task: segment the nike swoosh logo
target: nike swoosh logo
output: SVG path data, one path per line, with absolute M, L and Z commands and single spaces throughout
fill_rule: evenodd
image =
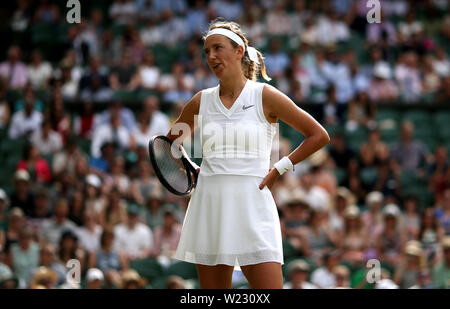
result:
M 255 105 L 253 105 L 245 106 L 245 105 L 241 108 L 244 110 L 245 110 L 253 106 Z

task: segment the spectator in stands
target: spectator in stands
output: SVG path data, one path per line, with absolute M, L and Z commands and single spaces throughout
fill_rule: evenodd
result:
M 95 214 L 93 210 L 88 209 L 84 211 L 84 216 L 83 225 L 77 229 L 77 234 L 80 240 L 80 246 L 88 253 L 97 251 L 100 245 L 100 239 L 102 232 L 102 227 L 96 223 L 95 218 L 96 220 Z
M 147 89 L 156 89 L 158 85 L 161 73 L 159 68 L 155 64 L 154 55 L 151 51 L 147 51 L 144 57 L 143 63 L 139 66 L 139 70 L 138 74 L 139 82 L 140 87 Z
M 443 47 L 441 46 L 437 46 L 435 52 L 434 58 L 432 62 L 433 68 L 436 73 L 441 77 L 446 77 L 450 75 L 450 60 Z
M 151 192 L 156 188 L 160 188 L 161 184 L 157 180 L 152 172 L 152 168 L 148 161 L 138 162 L 139 169 L 138 167 L 138 173 L 137 177 L 133 179 L 130 185 L 129 190 L 129 194 L 138 204 L 143 205 L 147 205 L 147 202 L 150 197 Z
M 435 99 L 436 103 L 445 103 L 449 101 L 450 99 L 450 73 L 449 75 L 445 77 L 441 80 L 441 84 L 439 89 L 437 93 L 436 94 Z
M 36 23 L 42 22 L 43 23 L 57 23 L 60 17 L 60 13 L 58 8 L 57 5 L 47 0 L 40 0 L 33 17 L 33 21 Z
M 208 21 L 206 11 L 206 4 L 205 0 L 195 0 L 192 8 L 188 9 L 186 13 L 186 25 L 192 35 L 197 36 L 201 36 L 208 27 Z
M 401 21 L 398 26 L 399 41 L 401 44 L 405 44 L 407 42 L 412 39 L 412 38 L 415 34 L 419 34 L 423 29 L 423 25 L 422 24 L 416 17 L 415 11 L 412 7 L 407 14 L 406 17 L 405 21 Z
M 17 163 L 17 170 L 27 170 L 30 176 L 31 181 L 35 183 L 40 183 L 45 184 L 50 183 L 51 179 L 51 171 L 48 163 L 45 159 L 41 158 L 38 148 L 31 143 L 27 143 L 23 149 L 22 159 Z
M 62 150 L 63 146 L 62 139 L 61 135 L 57 132 L 52 130 L 52 125 L 49 119 L 44 119 L 41 124 L 41 129 L 32 133 L 31 140 L 32 144 L 38 149 L 39 153 L 45 156 L 48 155 L 52 155 Z
M 42 266 L 36 269 L 36 271 L 29 283 L 29 288 L 32 289 L 54 289 L 56 288 L 57 280 L 57 274 L 51 269 L 47 267 L 43 266 Z
M 132 62 L 131 55 L 129 51 L 124 51 L 122 55 L 121 60 L 119 65 L 112 68 L 109 75 L 109 83 L 110 87 L 114 90 L 125 90 L 132 91 L 136 89 L 139 85 L 139 81 L 137 73 L 137 68 Z
M 69 198 L 69 213 L 68 218 L 77 225 L 78 228 L 83 226 L 84 222 L 85 208 L 85 200 L 84 195 L 82 189 L 74 189 L 73 192 Z
M 266 19 L 266 32 L 270 35 L 285 35 L 289 34 L 291 30 L 289 16 L 286 11 L 286 1 L 276 1 L 274 9 L 267 12 Z M 222 11 L 217 11 L 220 12 Z
M 100 247 L 95 252 L 91 252 L 89 256 L 89 268 L 97 267 L 104 273 L 105 277 L 105 282 L 107 286 L 118 286 L 120 280 L 120 276 L 119 272 L 124 271 L 128 268 L 128 263 L 125 255 L 120 251 L 118 249 L 114 248 L 115 236 L 114 230 L 110 227 L 106 227 L 102 232 L 100 239 Z
M 375 244 L 375 238 L 383 229 L 383 216 L 381 211 L 384 203 L 384 196 L 381 192 L 377 191 L 371 191 L 366 197 L 365 203 L 366 207 L 366 211 L 362 215 L 362 222 L 366 228 L 367 234 L 369 238 L 369 247 L 373 247 Z
M 17 276 L 19 280 L 19 288 L 26 288 L 29 282 L 30 278 L 30 270 L 36 268 L 39 263 L 39 253 L 40 249 L 38 244 L 33 240 L 33 231 L 28 227 L 25 226 L 20 229 L 19 234 L 19 238 L 17 243 L 11 245 L 9 252 L 8 259 L 8 264 Z
M 385 10 L 381 10 L 380 17 L 380 23 L 367 23 L 366 30 L 366 35 L 368 43 L 369 43 L 385 50 L 389 48 L 393 48 L 396 44 L 398 39 L 397 38 L 397 31 L 394 24 L 387 18 L 386 19 L 386 14 Z
M 32 4 L 25 0 L 18 0 L 20 1 L 16 1 L 17 6 L 15 11 L 13 12 L 10 25 L 14 33 L 17 34 L 23 33 L 28 27 L 29 24 L 31 20 L 31 16 L 32 14 L 30 5 Z
M 73 231 L 76 229 L 76 225 L 71 221 L 67 218 L 69 210 L 67 200 L 63 198 L 59 198 L 55 203 L 53 213 L 54 216 L 43 223 L 40 233 L 40 238 L 42 242 L 50 243 L 55 246 L 58 246 L 61 236 L 64 231 L 69 230 Z
M 26 170 L 20 169 L 15 172 L 14 177 L 14 187 L 13 191 L 10 196 L 11 205 L 15 205 L 12 207 L 18 207 L 23 211 L 25 215 L 29 215 L 34 207 L 34 200 L 32 190 L 32 185 L 30 182 L 30 175 Z
M 115 146 L 118 152 L 122 151 L 129 148 L 133 142 L 133 138 L 127 128 L 123 124 L 120 116 L 119 111 L 114 111 L 111 115 L 108 123 L 103 124 L 98 126 L 93 133 L 91 148 L 91 153 L 94 158 L 99 158 L 101 155 L 101 146 L 106 142 L 112 142 Z
M 354 131 L 360 127 L 365 128 L 374 129 L 376 125 L 375 118 L 376 108 L 374 103 L 370 99 L 367 92 L 359 92 L 354 100 L 351 100 L 348 105 L 348 115 L 347 119 L 346 128 L 350 131 Z
M 9 215 L 8 226 L 5 235 L 5 239 L 4 252 L 9 254 L 12 245 L 18 242 L 19 238 L 20 231 L 26 224 L 24 212 L 18 207 L 13 207 L 10 211 Z
M 346 266 L 342 265 L 337 265 L 333 270 L 335 277 L 336 285 L 332 288 L 343 289 L 350 288 L 350 272 L 348 268 Z
M 130 24 L 137 18 L 138 12 L 137 7 L 135 1 L 129 0 L 115 0 L 113 4 L 109 8 L 109 17 L 116 23 L 121 25 Z
M 323 256 L 323 262 L 322 266 L 313 271 L 311 275 L 311 283 L 322 289 L 327 289 L 332 288 L 336 286 L 336 279 L 335 275 L 333 271 L 336 266 L 338 265 L 339 261 L 339 253 L 336 251 L 326 252 Z
M 269 51 L 265 56 L 265 64 L 268 72 L 273 78 L 277 78 L 281 77 L 290 62 L 289 58 L 286 53 L 282 49 L 282 43 L 280 39 L 274 38 L 270 40 Z
M 135 270 L 131 269 L 129 269 L 122 273 L 121 279 L 119 287 L 122 289 L 143 289 L 146 284 L 146 279 L 142 278 Z
M 58 258 L 61 263 L 65 266 L 71 260 L 76 259 L 80 264 L 81 269 L 85 269 L 86 263 L 86 252 L 80 247 L 78 238 L 74 231 L 76 229 L 69 229 L 67 230 L 63 230 L 60 237 L 58 247 Z
M 130 203 L 127 210 L 128 214 L 127 222 L 119 224 L 115 227 L 115 234 L 116 236 L 115 245 L 118 250 L 124 253 L 129 261 L 145 258 L 149 256 L 154 247 L 153 234 L 149 227 L 139 221 L 140 206 L 134 203 Z
M 339 244 L 342 254 L 342 260 L 349 262 L 354 265 L 363 261 L 364 257 L 364 253 L 368 247 L 368 237 L 366 228 L 362 222 L 360 213 L 359 208 L 355 205 L 349 205 L 345 210 L 345 219 L 344 228 L 339 238 Z
M 106 203 L 105 199 L 101 194 L 102 181 L 98 175 L 91 173 L 86 176 L 85 180 L 84 191 L 84 201 L 86 210 L 93 211 L 97 219 L 99 215 L 103 212 L 105 207 L 106 207 Z M 97 220 L 98 224 L 100 221 Z
M 418 198 L 415 195 L 411 194 L 407 195 L 403 201 L 403 207 L 404 211 L 401 215 L 400 222 L 402 231 L 406 234 L 405 238 L 407 241 L 417 239 L 421 224 L 420 218 L 418 214 L 419 202 Z
M 13 113 L 10 125 L 8 134 L 10 139 L 29 138 L 33 132 L 38 130 L 41 124 L 43 117 L 41 112 L 35 110 L 35 103 L 34 98 L 32 94 L 28 94 L 24 99 L 24 109 L 20 110 Z
M 373 78 L 370 84 L 368 93 L 371 100 L 377 102 L 392 101 L 398 98 L 398 89 L 396 85 L 392 80 L 392 76 L 391 69 L 387 63 L 383 62 L 379 62 L 374 65 L 373 71 Z
M 448 188 L 443 191 L 441 200 L 435 210 L 435 214 L 440 223 L 440 224 L 444 230 L 444 233 L 446 236 L 450 236 L 450 188 Z
M 181 232 L 181 226 L 178 222 L 177 214 L 172 204 L 167 204 L 164 208 L 164 217 L 162 226 L 157 227 L 154 232 L 154 245 L 152 251 L 152 255 L 157 256 L 163 256 L 169 258 L 171 258 L 175 252 L 180 238 Z
M 75 167 L 77 159 L 85 156 L 77 145 L 74 136 L 69 136 L 64 147 L 54 154 L 52 161 L 52 174 L 56 180 L 65 175 L 73 175 L 75 171 Z
M 441 246 L 443 253 L 443 260 L 437 265 L 433 269 L 433 284 L 435 288 L 449 288 L 450 286 L 449 277 L 450 279 L 450 236 L 446 236 L 443 240 Z
M 49 196 L 48 190 L 45 188 L 39 188 L 34 195 L 34 207 L 31 211 L 27 216 L 27 226 L 30 226 L 33 230 L 34 234 L 39 235 L 42 225 L 47 219 L 51 217 L 51 200 Z
M 28 79 L 32 86 L 34 90 L 41 89 L 48 89 L 48 82 L 52 74 L 52 67 L 47 61 L 43 61 L 41 53 L 37 50 L 32 52 L 30 65 L 27 67 L 28 73 Z
M 180 277 L 175 275 L 172 275 L 167 278 L 165 289 L 186 289 L 184 279 Z
M 21 50 L 19 46 L 13 44 L 8 50 L 8 59 L 0 64 L 0 75 L 8 81 L 9 88 L 19 90 L 24 88 L 28 82 L 27 69 L 25 64 L 20 61 L 21 55 Z
M 96 116 L 93 109 L 92 103 L 88 101 L 84 101 L 82 104 L 82 108 L 79 115 L 75 115 L 74 119 L 73 128 L 74 134 L 82 138 L 87 139 L 91 139 L 93 129 L 94 125 L 94 117 Z
M 172 65 L 171 72 L 166 74 L 162 74 L 158 88 L 162 92 L 172 90 L 177 88 L 177 82 L 181 79 L 184 86 L 187 90 L 192 90 L 195 84 L 195 81 L 192 74 L 186 73 L 183 65 L 181 62 L 177 62 Z
M 127 220 L 127 206 L 126 202 L 122 197 L 120 190 L 117 188 L 113 187 L 110 191 L 108 196 L 108 200 L 105 205 L 100 215 L 101 221 L 102 226 L 115 226 L 119 224 L 126 224 Z
M 288 273 L 289 281 L 284 284 L 284 289 L 318 289 L 315 285 L 309 282 L 308 283 L 308 278 L 310 271 L 310 267 L 307 262 L 301 259 L 296 259 L 298 260 L 291 261 L 288 266 Z
M 57 277 L 56 285 L 60 285 L 67 281 L 66 280 L 67 271 L 65 265 L 58 261 L 56 255 L 56 247 L 51 244 L 43 244 L 40 250 L 39 267 L 46 267 L 54 271 Z M 39 268 L 32 270 L 30 278 L 33 278 Z
M 86 274 L 86 279 L 87 289 L 101 289 L 104 282 L 104 275 L 102 271 L 100 269 L 96 268 L 89 268 Z
M 342 132 L 336 132 L 332 134 L 329 152 L 330 156 L 333 160 L 337 167 L 344 169 L 347 169 L 351 158 L 355 156 L 353 150 L 346 145 L 346 141 Z
M 111 115 L 118 114 L 120 118 L 123 125 L 128 131 L 130 133 L 135 130 L 137 126 L 136 122 L 135 117 L 131 109 L 123 105 L 123 102 L 119 100 L 113 100 L 109 106 L 109 108 L 103 111 L 95 116 L 94 125 L 94 129 L 97 129 L 100 125 L 104 124 L 108 124 L 111 120 Z
M 1 188 L 0 189 L 0 250 L 4 248 L 4 245 L 3 230 L 6 230 L 7 226 L 7 217 L 9 205 L 9 199 L 5 191 Z
M 404 237 L 400 231 L 398 222 L 400 213 L 398 206 L 394 204 L 389 204 L 384 207 L 382 212 L 383 214 L 384 224 L 383 229 L 377 236 L 376 242 L 376 246 L 377 254 L 381 262 L 385 262 L 395 268 L 400 262 L 401 258 L 401 251 L 405 242 Z
M 23 98 L 19 98 L 14 104 L 14 110 L 17 111 L 24 109 L 24 106 L 28 103 L 25 101 L 33 101 L 34 103 L 34 107 L 37 111 L 42 112 L 44 111 L 44 103 L 41 99 L 36 96 L 36 92 L 35 92 L 32 87 L 30 83 L 26 85 L 23 91 Z
M 404 289 L 409 288 L 417 284 L 417 281 L 420 269 L 424 267 L 423 254 L 420 242 L 413 240 L 408 242 L 407 242 L 399 264 L 396 268 L 393 278 L 393 280 L 399 287 Z
M 422 81 L 418 67 L 418 55 L 414 52 L 410 51 L 403 54 L 399 56 L 398 61 L 395 67 L 394 75 L 397 82 L 399 86 L 400 94 L 401 98 L 406 102 L 414 102 L 418 101 L 421 97 L 422 93 Z
M 401 136 L 400 141 L 394 143 L 391 147 L 390 151 L 390 155 L 392 159 L 397 161 L 400 166 L 402 170 L 420 173 L 421 175 L 425 173 L 424 166 L 431 160 L 430 155 L 423 143 L 420 141 L 413 139 L 414 127 L 413 123 L 408 121 L 403 121 L 401 127 Z
M 149 130 L 148 134 L 151 136 L 156 135 L 165 135 L 169 131 L 170 127 L 169 119 L 167 115 L 159 110 L 159 99 L 155 96 L 150 96 L 145 99 L 141 114 L 144 114 L 149 127 L 148 130 Z
M 440 223 L 434 213 L 434 208 L 425 208 L 422 212 L 420 220 L 420 228 L 417 236 L 417 240 L 421 242 L 424 256 L 431 265 L 434 265 L 437 257 L 439 246 L 444 237 L 444 231 L 440 225 Z
M 110 167 L 109 173 L 104 177 L 104 182 L 107 188 L 117 188 L 123 197 L 129 189 L 130 181 L 129 177 L 125 173 L 125 161 L 122 156 L 118 155 L 119 156 L 115 156 Z

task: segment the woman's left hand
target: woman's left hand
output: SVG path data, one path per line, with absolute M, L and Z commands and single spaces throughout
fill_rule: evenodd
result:
M 270 189 L 271 189 L 276 180 L 280 175 L 277 169 L 273 168 L 271 169 L 270 169 L 268 173 L 259 186 L 260 191 L 261 190 L 266 186 Z

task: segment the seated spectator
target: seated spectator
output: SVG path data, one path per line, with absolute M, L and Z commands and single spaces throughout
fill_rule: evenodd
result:
M 444 230 L 444 234 L 447 236 L 450 236 L 450 189 L 445 189 L 442 195 L 440 206 L 436 207 L 435 215 L 439 221 L 440 224 Z
M 24 103 L 24 109 L 17 111 L 13 113 L 10 125 L 8 134 L 10 139 L 29 138 L 33 132 L 39 130 L 43 117 L 41 112 L 35 110 L 35 102 L 33 96 L 28 91 L 28 95 L 25 96 Z
M 418 57 L 416 53 L 412 52 L 407 52 L 400 56 L 396 65 L 394 74 L 398 85 L 399 85 L 400 97 L 406 102 L 415 102 L 421 99 L 422 93 L 422 81 L 419 69 L 418 68 Z
M 83 196 L 84 197 L 85 209 L 89 211 L 93 211 L 95 215 L 97 223 L 99 223 L 99 216 L 104 210 L 106 206 L 106 202 L 103 197 L 101 193 L 102 181 L 98 175 L 90 173 L 86 176 L 85 180 Z
M 111 119 L 111 115 L 118 114 L 124 127 L 131 133 L 137 126 L 135 118 L 133 112 L 130 108 L 123 106 L 123 103 L 119 100 L 114 100 L 110 105 L 109 103 L 109 108 L 105 110 L 100 113 L 95 115 L 94 124 L 94 130 L 98 128 L 101 125 L 109 123 Z
M 115 0 L 109 8 L 109 15 L 112 20 L 117 23 L 123 25 L 132 23 L 136 19 L 138 14 L 138 10 L 135 2 L 130 0 Z
M 80 263 L 81 269 L 85 269 L 86 258 L 86 254 L 84 250 L 80 247 L 78 238 L 73 229 L 69 229 L 62 232 L 59 240 L 58 249 L 58 259 L 63 265 L 67 265 L 70 260 L 76 259 Z
M 54 245 L 48 244 L 43 244 L 40 251 L 39 267 L 31 271 L 31 277 L 32 279 L 40 267 L 46 267 L 54 271 L 57 277 L 56 284 L 60 285 L 66 282 L 66 278 L 67 272 L 65 265 L 58 261 L 56 255 L 56 249 Z
M 0 259 L 0 289 L 16 289 L 18 286 L 18 280 L 12 271 L 9 266 L 3 263 L 3 259 L 4 258 Z
M 73 231 L 76 229 L 76 225 L 71 221 L 67 218 L 69 210 L 68 207 L 68 201 L 64 198 L 60 198 L 55 202 L 53 213 L 53 217 L 45 221 L 42 225 L 40 233 L 40 238 L 42 242 L 49 243 L 55 246 L 58 246 L 63 232 L 69 230 Z
M 21 55 L 21 50 L 19 46 L 13 44 L 8 50 L 8 59 L 0 64 L 0 76 L 6 79 L 9 83 L 9 88 L 14 89 L 24 89 L 28 82 L 27 69 L 25 64 L 20 61 Z
M 92 102 L 83 102 L 81 114 L 74 116 L 74 122 L 73 126 L 74 134 L 83 138 L 89 139 L 91 138 L 94 125 L 94 120 L 95 114 L 92 107 Z
M 62 61 L 60 65 L 61 73 L 60 81 L 61 83 L 61 93 L 64 99 L 64 100 L 73 101 L 78 97 L 79 91 L 79 80 L 74 78 L 76 77 L 72 73 L 72 67 L 71 67 L 69 62 L 67 61 Z
M 124 253 L 129 261 L 148 257 L 154 247 L 153 244 L 153 236 L 152 232 L 148 226 L 140 222 L 139 221 L 140 206 L 136 204 L 130 204 L 128 207 L 128 217 L 126 222 L 118 224 L 115 228 L 115 236 L 116 234 L 115 246 L 119 251 Z
M 33 289 L 56 289 L 57 287 L 57 274 L 50 268 L 43 266 L 42 266 L 38 268 L 37 269 L 35 273 L 31 279 L 28 288 Z
M 289 34 L 291 30 L 290 25 L 290 21 L 289 16 L 286 11 L 286 3 L 283 1 L 275 1 L 275 7 L 271 10 L 269 10 L 267 14 L 265 23 L 266 27 L 266 32 L 270 35 L 285 35 Z M 220 12 L 222 11 L 217 11 Z
M 159 99 L 154 96 L 150 96 L 145 99 L 141 114 L 145 115 L 148 126 L 148 133 L 150 136 L 157 135 L 166 135 L 170 128 L 170 124 L 168 116 L 164 113 L 160 111 L 159 106 Z M 147 146 L 148 141 L 145 145 Z
M 335 284 L 334 288 L 339 289 L 345 289 L 350 288 L 350 281 L 349 276 L 350 278 L 350 273 L 349 269 L 345 266 L 341 265 L 337 265 L 333 270 L 333 272 L 335 276 L 336 286 Z
M 161 73 L 159 68 L 155 64 L 154 55 L 151 51 L 147 51 L 144 57 L 144 61 L 139 68 L 139 83 L 142 88 L 149 89 L 154 89 L 158 86 L 159 80 Z
M 442 46 L 438 46 L 435 51 L 435 56 L 432 62 L 433 68 L 436 73 L 441 77 L 446 77 L 450 75 L 450 60 L 445 50 Z
M 165 289 L 185 289 L 186 287 L 184 279 L 176 275 L 172 275 L 167 278 Z
M 33 17 L 33 21 L 39 23 L 39 22 L 46 23 L 57 23 L 60 18 L 60 14 L 59 9 L 57 5 L 47 0 L 40 0 Z
M 39 235 L 41 227 L 45 221 L 51 217 L 51 200 L 49 196 L 48 190 L 44 188 L 39 188 L 34 195 L 34 207 L 31 211 L 27 218 L 27 226 L 31 227 L 36 235 Z
M 112 226 L 114 227 L 119 224 L 126 224 L 127 220 L 127 208 L 126 201 L 122 197 L 120 192 L 118 188 L 113 187 L 110 191 L 108 196 L 108 200 L 100 214 L 100 221 L 102 226 Z
M 7 217 L 9 205 L 9 199 L 7 195 L 4 190 L 0 187 L 0 231 L 6 230 L 7 224 Z M 3 245 L 4 245 L 2 237 L 2 235 L 0 232 L 0 250 L 3 249 Z
M 90 210 L 86 210 L 84 213 L 83 225 L 77 229 L 77 234 L 80 240 L 80 247 L 89 253 L 97 251 L 100 245 L 100 237 L 102 233 L 102 227 L 95 222 L 95 213 Z
M 350 159 L 355 155 L 353 150 L 347 146 L 346 141 L 344 136 L 341 132 L 337 132 L 332 134 L 329 152 L 330 156 L 333 160 L 336 166 L 343 169 L 347 169 L 349 164 Z
M 310 270 L 310 266 L 304 260 L 298 259 L 289 263 L 288 268 L 288 273 L 289 281 L 284 284 L 283 289 L 318 289 L 315 285 L 309 282 L 308 281 L 309 274 Z
M 77 145 L 74 136 L 69 136 L 64 147 L 54 154 L 52 161 L 52 172 L 53 176 L 57 179 L 65 175 L 70 175 L 74 174 L 76 162 L 78 158 L 84 157 L 84 155 L 80 149 Z
M 415 10 L 411 8 L 407 14 L 406 16 L 406 20 L 399 23 L 398 27 L 399 41 L 402 43 L 409 41 L 414 34 L 418 34 L 422 31 L 423 27 L 422 23 L 416 18 Z
M 163 211 L 162 207 L 164 200 L 163 190 L 162 190 L 161 186 L 153 186 L 153 188 L 148 192 L 147 197 L 147 201 L 144 208 L 140 214 L 142 220 L 152 231 L 163 224 Z
M 100 269 L 96 268 L 89 268 L 86 274 L 86 279 L 87 289 L 101 289 L 104 282 L 104 275 L 102 271 Z
M 397 162 L 402 170 L 414 172 L 424 174 L 425 173 L 424 168 L 427 163 L 431 160 L 430 155 L 424 144 L 420 141 L 413 139 L 414 133 L 414 124 L 408 121 L 404 121 L 401 126 L 401 136 L 400 141 L 393 143 L 390 150 L 390 154 L 391 158 Z
M 403 254 L 399 264 L 396 268 L 394 275 L 393 280 L 400 288 L 405 289 L 410 288 L 417 284 L 417 281 L 420 269 L 422 269 L 424 264 L 423 257 L 424 259 L 423 253 L 420 242 L 414 240 L 406 242 Z
M 417 239 L 419 231 L 421 225 L 421 221 L 418 213 L 419 201 L 416 196 L 411 194 L 405 197 L 403 201 L 403 207 L 404 211 L 401 215 L 400 221 L 401 223 L 401 227 L 402 231 L 406 234 L 405 238 L 407 241 Z
M 98 268 L 104 273 L 105 277 L 105 282 L 107 286 L 118 286 L 120 281 L 120 272 L 125 271 L 128 267 L 128 263 L 125 255 L 121 252 L 114 248 L 115 238 L 115 234 L 113 229 L 107 226 L 102 232 L 100 239 L 100 244 L 99 248 L 95 251 L 90 253 L 89 258 L 89 268 Z
M 441 246 L 443 253 L 443 259 L 438 265 L 434 266 L 433 271 L 433 286 L 440 289 L 449 288 L 450 286 L 449 277 L 450 279 L 450 236 L 446 236 L 443 240 Z
M 113 159 L 115 155 L 117 146 L 111 141 L 105 140 L 101 145 L 100 150 L 101 154 L 100 157 L 95 157 L 91 155 L 89 159 L 89 168 L 93 170 L 96 174 L 102 175 L 106 173 L 109 169 Z
M 38 149 L 40 154 L 44 155 L 50 155 L 54 154 L 59 151 L 63 148 L 62 137 L 58 132 L 52 130 L 52 125 L 49 119 L 44 119 L 41 125 L 40 130 L 34 132 L 31 137 L 31 141 L 34 146 Z
M 146 279 L 141 277 L 135 270 L 131 269 L 129 269 L 122 273 L 122 274 L 119 287 L 122 289 L 141 289 L 145 287 L 146 283 Z
M 388 64 L 384 62 L 378 62 L 373 69 L 373 75 L 374 79 L 371 81 L 368 92 L 370 99 L 375 102 L 392 101 L 397 99 L 399 93 L 396 84 L 392 80 L 391 74 L 392 76 L 391 70 Z
M 139 81 L 136 66 L 132 63 L 132 59 L 130 53 L 126 51 L 124 51 L 119 65 L 112 67 L 109 76 L 109 84 L 112 90 L 125 90 L 132 91 L 136 89 L 139 85 Z
M 336 277 L 333 271 L 339 262 L 339 253 L 336 251 L 326 252 L 323 256 L 323 262 L 322 266 L 313 271 L 311 275 L 311 283 L 319 288 L 326 289 L 332 288 L 336 286 Z
M 31 278 L 29 277 L 31 269 L 38 267 L 39 261 L 39 253 L 40 249 L 38 244 L 33 240 L 33 231 L 28 227 L 25 226 L 20 229 L 18 243 L 12 244 L 9 251 L 8 260 L 8 264 L 17 276 L 19 280 L 19 288 L 26 288 Z
M 289 58 L 284 51 L 282 51 L 281 41 L 278 39 L 271 39 L 269 47 L 269 52 L 265 56 L 265 60 L 264 60 L 268 74 L 274 78 L 278 78 L 281 77 L 290 62 Z
M 61 91 L 58 89 L 52 92 L 52 98 L 51 107 L 49 113 L 49 118 L 52 125 L 52 129 L 60 134 L 62 138 L 63 144 L 65 144 L 68 137 L 71 133 L 72 128 L 71 117 L 65 109 L 63 98 Z
M 85 201 L 84 194 L 82 190 L 83 189 L 76 189 L 72 194 L 69 200 L 69 213 L 68 218 L 78 226 L 76 227 L 81 227 L 83 226 L 85 211 Z
M 34 90 L 43 89 L 48 89 L 48 83 L 52 73 L 52 67 L 47 61 L 43 61 L 41 53 L 37 50 L 32 52 L 31 58 L 31 62 L 27 69 L 28 71 L 28 79 L 31 85 Z
M 10 201 L 12 206 L 20 208 L 23 211 L 25 215 L 29 216 L 34 208 L 34 195 L 32 189 L 32 185 L 30 182 L 30 178 L 29 174 L 26 170 L 20 169 L 15 172 L 14 179 L 14 187 L 13 191 L 10 196 Z
M 382 214 L 383 212 L 384 224 L 383 229 L 377 236 L 376 242 L 376 246 L 377 254 L 381 262 L 385 262 L 393 267 L 395 267 L 400 263 L 401 259 L 401 251 L 405 242 L 404 237 L 401 233 L 399 229 L 399 225 L 398 221 L 399 219 L 400 211 L 397 205 L 393 204 L 387 204 L 383 209 Z
M 382 141 L 380 135 L 380 131 L 376 127 L 372 127 L 368 133 L 368 141 L 362 144 L 360 150 L 361 155 L 366 152 L 370 152 L 374 157 L 373 159 L 376 166 L 378 163 L 387 161 L 389 158 L 389 149 L 386 143 Z
M 10 250 L 12 245 L 18 243 L 20 232 L 22 228 L 26 226 L 25 216 L 23 212 L 20 208 L 13 207 L 10 211 L 8 223 L 8 227 L 5 234 L 4 252 L 8 254 Z
M 417 236 L 417 240 L 422 244 L 423 254 L 427 261 L 432 265 L 434 265 L 437 257 L 439 246 L 444 237 L 444 231 L 440 225 L 438 220 L 434 213 L 433 208 L 425 208 L 422 212 L 420 220 L 420 229 Z
M 130 185 L 130 180 L 125 173 L 125 159 L 121 156 L 115 156 L 111 164 L 109 172 L 104 178 L 104 182 L 107 188 L 114 188 L 118 189 L 120 193 L 124 196 L 128 190 Z
M 329 223 L 330 227 L 334 232 L 338 233 L 343 232 L 345 225 L 345 212 L 348 206 L 355 204 L 355 197 L 347 188 L 343 187 L 338 187 L 336 191 L 335 202 L 331 211 L 329 215 Z
M 354 100 L 350 101 L 348 105 L 348 114 L 346 126 L 347 130 L 354 131 L 360 127 L 373 129 L 376 125 L 375 118 L 375 105 L 370 99 L 366 92 L 359 92 Z
M 364 257 L 364 253 L 368 246 L 368 241 L 367 243 L 368 236 L 365 227 L 362 222 L 360 212 L 357 206 L 351 205 L 346 207 L 345 214 L 345 220 L 344 229 L 340 236 L 340 244 L 342 255 L 342 260 L 349 262 L 354 265 L 363 261 Z
M 157 257 L 162 256 L 166 257 L 170 259 L 176 251 L 181 234 L 181 226 L 178 222 L 177 214 L 174 208 L 169 204 L 164 207 L 164 217 L 162 226 L 157 227 L 154 232 L 154 244 L 152 252 L 152 255 L 157 256 Z
M 51 179 L 51 171 L 47 161 L 40 157 L 39 151 L 37 147 L 30 143 L 28 143 L 24 146 L 22 158 L 17 164 L 17 170 L 27 170 L 30 176 L 30 179 L 34 182 L 45 184 L 50 183 Z
M 177 75 L 176 79 L 176 83 L 175 88 L 171 89 L 164 93 L 163 98 L 164 101 L 168 103 L 175 104 L 179 102 L 187 102 L 191 99 L 194 94 L 191 90 L 191 87 L 185 84 L 183 78 Z
M 159 86 L 158 84 L 158 89 L 163 92 L 175 89 L 177 88 L 177 84 L 179 80 L 182 80 L 184 87 L 188 90 L 193 90 L 195 84 L 195 80 L 192 74 L 186 73 L 183 65 L 181 62 L 177 62 L 172 65 L 170 73 L 163 74 L 160 79 Z
M 130 135 L 130 133 L 126 127 L 122 123 L 120 115 L 117 111 L 111 114 L 109 122 L 98 126 L 93 133 L 92 139 L 91 150 L 91 155 L 95 158 L 99 158 L 101 155 L 101 146 L 106 142 L 112 142 L 116 146 L 119 153 L 123 150 L 128 149 L 131 145 L 133 139 Z

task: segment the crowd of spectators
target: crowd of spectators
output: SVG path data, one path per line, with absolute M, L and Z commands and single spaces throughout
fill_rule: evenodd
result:
M 202 50 L 202 36 L 210 21 L 218 16 L 239 22 L 252 45 L 264 52 L 266 67 L 272 83 L 299 105 L 314 106 L 314 117 L 326 127 L 335 126 L 343 129 L 332 133 L 331 143 L 281 177 L 272 189 L 281 220 L 285 259 L 284 271 L 287 288 L 450 288 L 450 171 L 448 145 L 440 143 L 432 150 L 414 136 L 418 123 L 404 121 L 399 124 L 397 141 L 383 141 L 376 115 L 379 107 L 398 101 L 407 109 L 410 104 L 446 105 L 450 100 L 450 61 L 449 57 L 450 21 L 449 4 L 446 0 L 413 1 L 403 0 L 381 1 L 381 23 L 367 23 L 366 16 L 369 10 L 364 1 L 346 0 L 305 1 L 301 0 L 255 1 L 207 0 L 119 0 L 84 11 L 80 24 L 67 24 L 62 9 L 51 0 L 17 0 L 7 16 L 12 40 L 0 63 L 0 158 L 5 161 L 4 144 L 24 141 L 10 178 L 0 186 L 0 286 L 7 288 L 151 288 L 155 285 L 131 265 L 136 261 L 151 259 L 165 269 L 177 262 L 171 258 L 176 249 L 189 199 L 176 197 L 163 188 L 155 176 L 148 158 L 147 143 L 152 135 L 165 135 L 182 107 L 198 90 L 218 85 L 218 81 L 207 66 Z M 41 45 L 24 42 L 24 34 L 41 24 L 53 27 L 67 25 L 59 57 L 41 50 Z M 424 203 L 414 192 L 407 194 L 402 186 L 405 175 L 419 180 L 433 195 Z M 368 138 L 355 148 L 349 146 L 345 133 L 369 130 Z M 193 283 L 178 276 L 169 276 L 162 286 L 168 288 L 194 287 Z M 67 279 L 72 260 L 78 261 L 83 280 L 81 285 Z M 296 146 L 282 134 L 275 150 L 283 157 Z M 380 262 L 379 281 L 369 283 L 367 263 L 374 260 Z M 121 99 L 118 93 L 134 94 L 132 104 Z M 169 52 L 178 51 L 177 58 L 167 58 Z

